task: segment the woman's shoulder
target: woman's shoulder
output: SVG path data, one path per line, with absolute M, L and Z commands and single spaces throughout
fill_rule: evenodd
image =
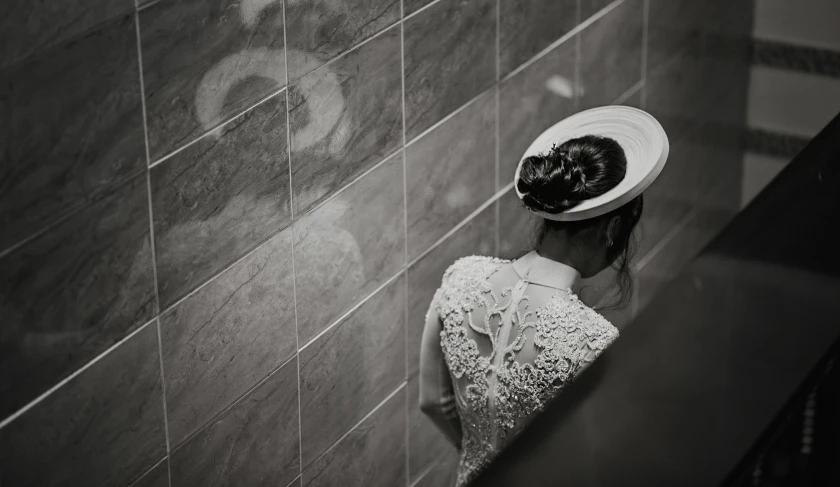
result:
M 483 275 L 487 276 L 503 265 L 511 261 L 487 256 L 474 255 L 460 258 L 448 267 L 444 274 L 443 280 L 446 281 L 454 275 L 477 277 L 479 275 Z
M 598 341 L 603 340 L 605 345 L 607 345 L 619 336 L 619 331 L 611 322 L 595 309 L 583 303 L 577 295 L 571 293 L 570 298 L 569 305 L 578 311 L 577 315 L 581 328 L 589 338 Z

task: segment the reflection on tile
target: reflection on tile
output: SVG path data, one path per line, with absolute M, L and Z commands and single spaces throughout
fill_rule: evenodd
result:
M 440 459 L 457 456 L 457 452 L 440 431 L 419 408 L 419 377 L 414 377 L 408 381 L 408 389 L 409 411 L 408 415 L 409 429 L 409 482 L 415 482 L 419 476 Z
M 167 458 L 154 467 L 141 478 L 137 483 L 132 485 L 131 487 L 170 487 L 169 476 L 169 459 Z
M 413 260 L 495 193 L 495 98 L 492 93 L 488 93 L 405 149 L 406 155 L 408 218 L 408 259 Z
M 496 70 L 495 47 L 496 21 L 495 0 L 442 0 L 405 21 L 404 28 L 406 137 L 409 141 L 493 84 Z
M 161 327 L 170 438 L 173 446 L 177 445 L 295 353 L 296 346 L 293 295 L 291 244 L 291 231 L 284 231 L 161 317 Z
M 55 485 L 129 485 L 162 458 L 166 452 L 156 324 L 151 323 L 47 398 L 0 430 L 0 475 L 5 485 L 20 487 Z
M 641 64 L 642 52 L 643 6 L 644 0 L 627 0 L 580 33 L 581 53 L 580 80 L 582 93 L 580 109 L 584 109 L 611 103 L 642 79 Z
M 308 465 L 399 386 L 405 376 L 405 355 L 404 351 L 405 329 L 405 284 L 402 277 L 382 289 L 348 317 L 301 351 L 300 358 L 302 457 L 304 466 Z M 319 471 L 327 467 L 319 466 L 314 471 Z
M 630 106 L 636 108 L 642 108 L 642 93 L 645 87 L 638 87 L 633 93 L 629 95 L 623 100 L 620 101 L 619 105 Z
M 290 223 L 288 162 L 286 144 L 285 98 L 282 94 L 268 100 L 152 169 L 151 176 L 153 209 L 160 295 L 163 307 L 168 306 L 282 228 Z
M 406 428 L 405 411 L 406 405 L 405 388 L 402 388 L 338 444 L 303 471 L 303 485 L 307 487 L 333 486 L 338 485 L 350 487 L 388 487 L 406 485 L 405 459 L 406 451 L 405 432 Z
M 415 487 L 435 487 L 450 486 L 455 484 L 458 464 L 458 454 L 453 450 L 446 454 L 438 461 L 434 467 L 415 484 Z
M 302 0 L 287 1 L 286 12 L 289 80 L 294 80 L 304 75 L 348 49 L 382 30 L 397 21 L 400 15 L 400 0 L 324 0 L 317 2 Z
M 363 45 L 293 83 L 290 88 L 290 121 L 292 132 L 291 144 L 295 215 L 302 214 L 331 195 L 396 150 L 402 141 L 400 34 L 399 28 L 391 28 Z
M 0 184 L 3 204 L 0 208 L 0 251 L 4 250 L 79 209 L 111 187 L 145 168 L 145 154 L 134 17 L 123 17 L 115 19 L 81 39 L 53 47 L 14 67 L 0 72 Z M 38 2 L 14 2 L 17 15 L 37 4 L 49 18 L 60 7 Z M 76 5 L 62 5 L 62 9 L 77 8 L 82 22 L 96 15 Z M 1 37 L 5 38 L 8 17 L 0 15 L 3 26 Z M 7 42 L 0 42 L 0 49 L 7 50 Z M 46 31 L 51 33 L 54 26 L 45 24 Z M 10 7 L 4 1 L 0 11 Z
M 402 0 L 404 7 L 404 14 L 407 15 L 411 14 L 415 12 L 419 9 L 433 2 L 435 0 Z
M 496 225 L 494 205 L 491 205 L 434 249 L 411 266 L 407 271 L 408 285 L 408 322 L 407 326 L 408 342 L 408 377 L 415 376 L 419 367 L 419 352 L 425 317 L 433 295 L 440 285 L 445 270 L 459 258 L 470 255 L 494 255 Z
M 197 435 L 183 446 L 172 453 L 172 485 L 210 486 L 214 485 L 249 486 L 264 485 L 285 486 L 299 474 L 299 436 L 297 366 L 296 360 L 291 360 L 247 395 L 209 424 Z
M 537 2 L 529 0 L 508 0 L 500 2 L 500 76 L 503 77 L 567 33 L 577 25 L 577 0 L 553 0 L 545 2 Z
M 6 0 L 0 4 L 0 70 L 50 46 L 67 41 L 84 33 L 102 22 L 132 11 L 134 7 L 132 0 L 90 0 L 82 2 L 35 2 L 27 0 Z
M 539 230 L 543 220 L 528 210 L 522 203 L 513 188 L 498 200 L 499 212 L 499 248 L 496 256 L 506 259 L 517 259 L 534 248 Z
M 584 21 L 608 6 L 615 1 L 613 0 L 580 0 L 581 16 L 580 14 L 581 21 Z
M 299 344 L 304 345 L 349 309 L 395 274 L 405 262 L 405 236 L 402 156 L 397 154 L 324 205 L 295 223 L 296 284 Z
M 523 153 L 537 136 L 550 126 L 573 113 L 574 109 L 575 47 L 575 43 L 571 41 L 560 45 L 545 56 L 504 82 L 500 87 L 499 96 L 499 178 L 498 187 L 503 187 L 512 181 L 515 169 Z
M 140 11 L 141 38 L 150 154 L 153 161 L 188 143 L 219 124 L 254 105 L 260 100 L 283 87 L 286 82 L 282 0 L 231 3 L 227 0 L 164 0 Z
M 3 399 L 0 414 L 4 417 L 25 404 L 101 353 L 152 317 L 155 308 L 146 178 L 141 176 L 117 188 L 114 194 L 75 216 L 12 253 L 0 258 L 0 313 L 3 322 L 0 330 L 0 395 Z

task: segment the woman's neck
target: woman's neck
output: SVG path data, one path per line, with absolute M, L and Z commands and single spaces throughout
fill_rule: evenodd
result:
M 552 235 L 547 235 L 537 246 L 535 250 L 541 257 L 552 260 L 573 268 L 582 274 L 585 270 L 586 263 L 582 256 L 578 246 L 571 243 L 569 239 L 557 234 Z

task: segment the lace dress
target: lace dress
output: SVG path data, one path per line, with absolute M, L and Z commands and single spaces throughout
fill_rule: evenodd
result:
M 619 332 L 605 318 L 581 302 L 571 289 L 579 276 L 574 269 L 531 253 L 517 261 L 475 256 L 457 260 L 447 271 L 429 309 L 423 343 L 421 389 L 436 388 L 441 412 L 451 430 L 461 430 L 450 438 L 460 437 L 461 444 L 456 486 L 464 486 L 476 476 L 550 400 L 617 338 Z M 436 331 L 440 341 L 431 338 Z

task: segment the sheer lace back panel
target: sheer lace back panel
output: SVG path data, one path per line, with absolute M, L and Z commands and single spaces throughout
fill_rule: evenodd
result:
M 436 294 L 433 308 L 442 322 L 441 347 L 452 379 L 463 435 L 457 486 L 465 485 L 509 442 L 545 404 L 617 337 L 618 332 L 606 319 L 582 303 L 572 291 L 528 282 L 528 271 L 521 278 L 510 260 L 473 256 L 458 260 L 445 273 L 442 285 Z

